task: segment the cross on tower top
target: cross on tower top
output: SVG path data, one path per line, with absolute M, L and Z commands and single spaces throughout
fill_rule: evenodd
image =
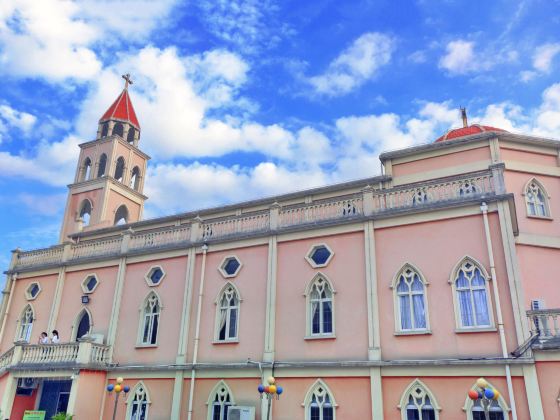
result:
M 133 82 L 130 77 L 130 74 L 128 73 L 124 75 L 122 75 L 122 77 L 125 81 L 125 90 L 127 90 L 129 84 L 133 84 Z

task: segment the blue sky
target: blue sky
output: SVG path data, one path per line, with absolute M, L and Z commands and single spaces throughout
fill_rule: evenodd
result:
M 66 185 L 73 180 L 79 143 L 94 139 L 98 119 L 123 88 L 120 75 L 129 71 L 134 79 L 131 95 L 142 129 L 141 148 L 153 157 L 146 180 L 146 217 L 151 217 L 379 174 L 379 152 L 431 141 L 460 122 L 458 106 L 467 106 L 470 122 L 481 122 L 514 131 L 560 139 L 560 1 L 348 1 L 201 0 L 194 2 L 171 1 L 117 1 L 3 0 L 0 4 L 0 220 L 0 266 L 7 268 L 11 250 L 17 246 L 28 250 L 56 243 L 66 197 Z

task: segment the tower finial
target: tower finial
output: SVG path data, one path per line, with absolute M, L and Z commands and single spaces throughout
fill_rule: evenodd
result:
M 461 114 L 463 125 L 464 128 L 468 127 L 468 123 L 467 116 L 466 108 L 464 107 L 460 107 Z
M 122 77 L 125 81 L 125 88 L 123 89 L 127 90 L 129 85 L 133 84 L 133 81 L 132 81 L 129 73 L 122 75 Z

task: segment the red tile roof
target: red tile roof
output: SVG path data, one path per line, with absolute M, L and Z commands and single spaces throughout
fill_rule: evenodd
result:
M 123 89 L 122 93 L 118 97 L 109 108 L 103 115 L 99 121 L 99 122 L 103 122 L 111 119 L 115 119 L 128 122 L 135 126 L 139 130 L 140 126 L 138 121 L 131 101 L 127 89 Z
M 468 126 L 450 130 L 444 135 L 438 138 L 435 142 L 440 142 L 442 141 L 455 139 L 461 137 L 463 137 L 490 131 L 499 132 L 508 132 L 502 129 L 489 126 L 475 124 Z

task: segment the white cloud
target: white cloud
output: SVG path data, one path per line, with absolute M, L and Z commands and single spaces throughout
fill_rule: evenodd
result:
M 13 129 L 17 129 L 21 133 L 28 135 L 35 124 L 37 120 L 35 116 L 26 112 L 16 110 L 7 104 L 0 104 L 0 143 L 6 137 L 10 137 L 10 133 Z
M 538 47 L 533 57 L 533 67 L 537 70 L 541 72 L 546 73 L 550 72 L 552 62 L 554 58 L 560 51 L 560 43 L 548 43 L 550 44 L 545 44 Z
M 331 62 L 324 73 L 316 76 L 310 77 L 307 80 L 318 94 L 324 94 L 330 96 L 337 96 L 346 94 L 359 87 L 369 80 L 375 77 L 380 68 L 389 63 L 395 47 L 393 38 L 380 33 L 365 33 L 355 40 L 350 46 L 340 53 L 338 57 Z
M 456 40 L 448 43 L 446 47 L 446 54 L 439 60 L 439 66 L 452 74 L 465 74 L 477 69 L 477 64 L 475 59 L 474 42 L 472 42 L 461 40 Z

